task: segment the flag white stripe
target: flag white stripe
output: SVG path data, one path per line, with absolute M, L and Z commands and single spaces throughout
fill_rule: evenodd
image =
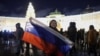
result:
M 37 25 L 42 27 L 56 36 L 60 39 L 64 41 L 66 43 L 70 45 L 71 48 L 73 43 L 72 41 L 71 41 L 67 38 L 54 30 L 44 24 L 38 20 L 37 20 L 33 18 L 32 20 L 32 24 L 33 23 Z

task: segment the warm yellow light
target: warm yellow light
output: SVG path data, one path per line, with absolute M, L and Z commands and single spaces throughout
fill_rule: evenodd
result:
M 35 18 L 35 14 L 34 7 L 33 8 L 31 1 L 28 6 L 28 8 L 26 12 L 26 18 L 28 21 L 30 17 L 31 17 Z

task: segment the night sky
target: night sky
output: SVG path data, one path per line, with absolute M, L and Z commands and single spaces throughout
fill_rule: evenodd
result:
M 38 17 L 44 17 L 48 15 L 48 14 L 56 9 L 57 9 L 63 14 L 67 15 L 71 15 L 72 13 L 72 15 L 81 13 L 87 6 L 87 5 L 91 5 L 89 6 L 96 11 L 99 11 L 100 9 L 100 0 L 0 0 L 0 16 L 15 16 L 24 17 L 26 12 L 29 1 L 31 1 L 33 3 L 35 10 L 37 18 Z

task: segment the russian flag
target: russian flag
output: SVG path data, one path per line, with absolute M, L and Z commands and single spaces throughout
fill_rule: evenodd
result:
M 64 56 L 65 52 L 66 54 L 72 46 L 73 42 L 70 41 L 70 40 L 63 36 L 59 33 L 45 25 L 39 21 L 33 18 L 32 17 L 32 21 L 26 23 L 26 27 L 24 35 L 22 40 L 24 40 L 24 41 L 29 43 L 44 51 L 46 54 L 51 54 L 56 52 L 56 56 Z

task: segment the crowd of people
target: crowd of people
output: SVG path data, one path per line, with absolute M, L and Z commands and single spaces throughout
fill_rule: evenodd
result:
M 77 52 L 77 49 L 78 51 L 80 47 L 80 50 L 83 50 L 84 43 L 88 45 L 85 45 L 85 50 L 87 47 L 87 51 L 88 55 L 91 55 L 92 52 L 94 55 L 95 56 L 97 56 L 97 54 L 96 50 L 100 47 L 100 43 L 99 38 L 100 33 L 97 31 L 96 30 L 94 26 L 95 25 L 91 25 L 90 24 L 89 29 L 86 33 L 85 30 L 86 29 L 82 29 L 78 30 L 77 31 L 76 24 L 75 22 L 71 22 L 70 21 L 69 26 L 67 31 L 63 31 L 63 28 L 61 28 L 60 32 L 57 28 L 57 21 L 55 20 L 51 20 L 49 26 L 51 28 L 64 36 L 69 39 L 73 42 L 74 42 L 74 44 L 72 48 L 69 52 L 69 56 L 73 56 L 73 54 Z M 14 48 L 16 47 L 15 56 L 19 56 L 21 52 L 26 54 L 25 55 L 25 56 L 29 56 L 30 52 L 29 54 L 30 46 L 30 44 L 21 40 L 23 36 L 24 32 L 23 28 L 20 26 L 20 23 L 18 23 L 14 26 L 16 26 L 16 31 L 14 32 L 10 32 L 5 30 L 3 33 L 1 30 L 0 35 L 0 51 L 3 47 L 4 48 L 5 45 L 3 44 L 2 46 L 2 43 L 6 43 L 10 45 L 11 45 L 9 41 L 10 41 L 14 40 L 16 44 Z M 34 56 L 39 56 L 38 53 L 38 49 L 34 46 L 32 46 L 32 49 L 34 53 Z M 52 51 L 52 54 L 48 55 L 49 56 L 57 56 L 55 55 L 56 51 L 56 48 L 53 53 Z M 26 48 L 25 49 L 24 44 L 26 44 Z M 44 56 L 46 56 L 45 54 Z M 4 41 L 6 42 L 3 42 Z M 12 47 L 11 48 L 12 50 Z

